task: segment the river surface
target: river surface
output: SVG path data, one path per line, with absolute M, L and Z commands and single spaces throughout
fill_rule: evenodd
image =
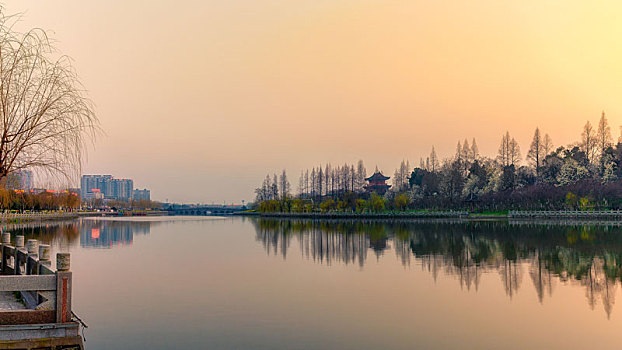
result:
M 52 244 L 53 251 L 70 251 L 74 283 L 73 309 L 89 326 L 85 333 L 87 349 L 517 349 L 622 349 L 622 307 L 615 302 L 620 298 L 622 267 L 622 228 L 572 223 L 549 224 L 517 222 L 403 221 L 318 221 L 233 218 L 163 217 L 126 219 L 97 218 L 48 224 L 43 227 L 10 230 Z

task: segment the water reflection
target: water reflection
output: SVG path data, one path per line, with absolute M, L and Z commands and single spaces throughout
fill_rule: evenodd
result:
M 142 222 L 112 221 L 107 220 L 103 221 L 99 220 L 84 220 L 80 226 L 80 243 L 81 247 L 105 248 L 110 248 L 116 246 L 133 245 L 134 234 L 149 234 L 151 226 L 153 222 L 146 221 Z
M 79 240 L 80 235 L 78 221 L 76 220 L 66 220 L 62 221 L 38 222 L 32 222 L 13 224 L 4 225 L 3 229 L 10 232 L 12 236 L 23 235 L 26 241 L 29 239 L 36 239 L 43 243 L 61 247 L 69 247 L 76 244 Z
M 133 245 L 134 235 L 145 235 L 150 233 L 151 226 L 160 222 L 140 221 L 122 221 L 87 219 L 80 220 L 56 221 L 45 223 L 39 223 L 35 222 L 31 223 L 13 224 L 5 226 L 4 229 L 10 231 L 13 236 L 18 235 L 24 235 L 26 240 L 31 239 L 36 239 L 44 243 L 62 247 L 69 247 L 78 244 L 84 248 L 110 248 L 120 246 Z
M 622 278 L 622 228 L 613 226 L 592 226 L 585 224 L 548 225 L 501 222 L 453 222 L 429 221 L 413 222 L 280 220 L 276 219 L 258 219 L 253 221 L 256 232 L 256 238 L 263 246 L 268 254 L 277 254 L 286 258 L 294 240 L 297 244 L 303 256 L 316 262 L 329 265 L 334 263 L 357 264 L 363 269 L 370 253 L 377 258 L 392 250 L 405 267 L 415 263 L 432 274 L 436 281 L 440 271 L 458 280 L 461 286 L 469 290 L 478 290 L 482 273 L 497 273 L 508 297 L 512 298 L 525 283 L 527 275 L 541 304 L 548 297 L 552 297 L 556 282 L 584 287 L 587 302 L 593 310 L 600 303 L 609 318 L 615 301 L 615 291 Z

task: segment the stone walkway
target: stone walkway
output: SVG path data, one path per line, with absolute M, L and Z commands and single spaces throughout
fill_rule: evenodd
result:
M 0 311 L 5 310 L 14 310 L 25 309 L 25 306 L 15 298 L 13 292 L 0 292 Z

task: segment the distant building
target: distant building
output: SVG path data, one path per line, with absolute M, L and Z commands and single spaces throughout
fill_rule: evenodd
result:
M 113 179 L 112 194 L 108 197 L 111 199 L 122 200 L 126 201 L 132 199 L 133 191 L 133 180 L 129 179 Z
M 145 189 L 139 190 L 141 189 L 135 189 L 133 192 L 133 199 L 136 200 L 141 200 L 150 201 L 150 190 Z
M 90 198 L 95 199 L 104 199 L 104 194 L 98 189 L 93 189 L 92 193 L 90 194 Z
M 112 175 L 83 175 L 81 178 L 81 185 L 80 192 L 81 198 L 85 199 L 89 198 L 93 198 L 94 192 L 98 192 L 105 195 L 107 192 L 111 192 L 111 180 L 113 179 Z
M 379 195 L 383 196 L 391 186 L 386 184 L 386 180 L 391 178 L 383 175 L 380 171 L 376 170 L 376 172 L 371 176 L 364 179 L 369 183 L 364 187 L 368 193 L 375 192 Z
M 82 175 L 81 182 L 80 194 L 83 199 L 91 199 L 103 196 L 104 199 L 121 200 L 128 200 L 132 199 L 133 193 L 133 179 L 116 179 L 111 175 Z
M 6 180 L 7 188 L 11 189 L 16 190 L 30 191 L 34 187 L 33 180 L 33 175 L 32 171 L 28 170 L 18 170 L 9 173 Z

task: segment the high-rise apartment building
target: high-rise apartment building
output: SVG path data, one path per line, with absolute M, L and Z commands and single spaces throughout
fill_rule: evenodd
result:
M 28 170 L 19 170 L 10 172 L 7 176 L 6 183 L 7 188 L 11 189 L 16 190 L 30 191 L 34 187 L 33 182 L 33 175 L 32 171 Z
M 124 200 L 128 200 L 132 199 L 133 193 L 133 179 L 117 179 L 110 175 L 83 175 L 81 179 L 81 196 L 83 199 L 94 198 L 95 194 L 99 193 L 103 194 L 104 199 Z
M 133 192 L 133 199 L 136 200 L 144 200 L 149 201 L 150 199 L 150 190 L 146 189 L 141 189 L 143 190 L 137 189 L 136 188 Z
M 132 199 L 133 191 L 133 180 L 129 179 L 113 179 L 113 185 L 112 198 L 119 200 L 128 200 Z
M 81 178 L 81 190 L 80 194 L 82 199 L 92 198 L 94 192 L 99 192 L 105 195 L 111 192 L 111 180 L 113 179 L 112 175 L 83 175 Z M 97 190 L 99 191 L 92 191 Z

